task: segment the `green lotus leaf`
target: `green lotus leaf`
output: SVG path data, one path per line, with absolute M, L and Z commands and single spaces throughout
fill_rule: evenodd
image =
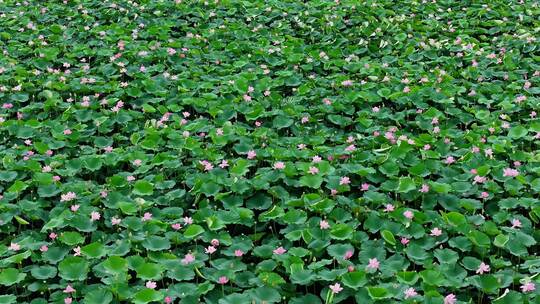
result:
M 147 181 L 143 180 L 138 180 L 140 181 L 135 182 L 133 192 L 134 194 L 144 196 L 153 194 L 153 188 L 154 188 L 153 184 Z
M 66 280 L 73 281 L 81 281 L 86 279 L 89 269 L 89 263 L 84 259 L 80 257 L 74 256 L 70 256 L 61 261 L 58 266 L 59 273 L 60 277 Z
M 0 284 L 1 284 L 5 286 L 10 286 L 16 284 L 20 282 L 26 277 L 26 273 L 20 273 L 18 269 L 12 268 L 4 268 L 0 273 Z

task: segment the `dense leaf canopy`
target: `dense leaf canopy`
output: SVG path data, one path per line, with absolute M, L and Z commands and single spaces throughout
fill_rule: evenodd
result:
M 98 0 L 32 1 L 3 0 L 0 5 L 0 303 L 86 303 L 204 303 L 227 304 L 260 303 L 539 303 L 540 179 L 540 42 L 540 10 L 538 1 L 371 0 L 367 1 L 196 0 L 116 1 Z

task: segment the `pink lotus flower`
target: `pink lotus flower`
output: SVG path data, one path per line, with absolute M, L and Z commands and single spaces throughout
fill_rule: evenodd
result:
M 394 133 L 390 132 L 385 132 L 385 138 L 391 141 L 394 141 L 395 139 Z
M 223 285 L 228 283 L 229 281 L 229 279 L 225 276 L 221 276 L 220 278 L 219 276 L 218 283 L 222 285 Z
M 249 152 L 248 150 L 247 158 L 250 159 L 254 159 L 256 156 L 256 152 L 254 150 L 250 150 Z
M 57 234 L 53 232 L 52 231 L 49 235 L 49 239 L 50 237 L 53 241 L 54 240 L 57 238 Z
M 195 261 L 195 256 L 190 253 L 186 254 L 184 258 L 181 261 L 182 264 L 186 265 L 191 263 Z
M 519 219 L 513 219 L 511 220 L 512 226 L 511 228 L 521 228 L 522 224 Z
M 415 289 L 411 287 L 411 288 L 406 289 L 404 292 L 404 298 L 406 299 L 417 296 L 418 294 L 415 290 Z
M 329 288 L 331 289 L 332 293 L 337 294 L 343 290 L 343 289 L 339 283 L 335 283 L 334 285 L 330 285 Z
M 522 292 L 530 292 L 535 291 L 535 284 L 532 282 L 527 282 L 520 286 Z
M 136 166 L 140 166 L 142 164 L 142 160 L 138 159 L 137 159 L 133 161 L 133 164 Z
M 361 186 L 361 190 L 364 191 L 368 191 L 370 186 L 368 183 L 363 183 Z
M 126 177 L 128 178 L 126 178 L 128 182 L 134 181 L 136 178 L 132 175 L 128 176 Z
M 168 296 L 164 298 L 164 302 L 167 304 L 173 303 L 172 302 L 172 298 L 169 296 Z
M 91 212 L 91 221 L 96 221 L 100 219 L 101 217 L 100 213 L 95 211 Z
M 391 212 L 395 210 L 395 207 L 391 204 L 386 204 L 385 207 L 384 211 L 387 212 Z
M 321 229 L 325 230 L 330 228 L 330 227 L 329 223 L 325 220 L 321 220 L 319 223 L 320 229 Z
M 486 182 L 487 178 L 483 176 L 476 175 L 474 178 L 473 184 L 480 183 L 478 184 Z
M 442 230 L 437 227 L 436 227 L 431 230 L 431 234 L 429 235 L 434 236 L 440 236 L 442 234 Z
M 403 215 L 408 219 L 412 219 L 414 215 L 412 211 L 408 210 L 404 212 L 403 211 Z
M 210 254 L 214 253 L 214 251 L 215 253 L 217 249 L 213 246 L 207 246 L 209 247 L 205 248 L 205 253 Z
M 455 304 L 457 300 L 454 294 L 451 294 L 447 295 L 444 299 L 444 304 Z
M 380 264 L 380 262 L 376 259 L 378 258 L 371 258 L 373 259 L 369 259 L 369 262 L 367 268 L 374 270 L 377 270 L 379 268 Z
M 445 161 L 446 164 L 451 164 L 455 162 L 455 161 L 454 157 L 450 156 L 448 156 Z
M 344 260 L 348 260 L 349 259 L 353 256 L 354 252 L 351 250 L 347 250 L 343 257 Z
M 342 81 L 342 83 L 341 83 L 344 87 L 348 87 L 353 85 L 353 81 L 351 80 L 344 80 L 346 81 Z
M 219 240 L 215 239 L 212 239 L 211 242 L 212 246 L 215 246 L 216 247 L 220 245 L 220 244 Z
M 111 223 L 114 227 L 114 225 L 119 225 L 121 221 L 121 219 L 114 217 L 111 218 Z
M 402 243 L 400 244 L 407 245 L 410 241 L 408 238 L 402 237 L 400 241 Z
M 485 272 L 489 272 L 490 270 L 490 266 L 486 264 L 483 261 L 479 266 L 477 270 L 476 271 L 477 274 L 483 274 Z
M 356 149 L 355 145 L 350 145 L 346 147 L 345 150 L 345 151 L 350 152 L 355 151 Z
M 182 228 L 181 224 L 177 223 L 172 224 L 171 226 L 174 230 L 178 230 Z
M 223 169 L 229 166 L 228 161 L 226 160 L 222 160 L 220 164 L 219 163 L 219 167 Z M 205 170 L 209 171 L 210 170 L 212 169 L 210 168 L 207 169 L 205 165 Z
M 504 169 L 503 170 L 503 176 L 506 177 L 515 177 L 519 175 L 519 171 L 515 169 L 510 168 L 506 168 Z
M 350 184 L 350 180 L 349 177 L 345 176 L 343 177 L 341 177 L 339 184 L 342 185 L 346 185 Z
M 47 252 L 49 248 L 48 247 L 47 245 L 43 245 L 40 247 L 40 251 L 43 252 Z
M 76 292 L 76 291 L 69 283 L 66 288 L 62 291 L 65 293 L 72 293 Z
M 241 250 L 236 250 L 235 249 L 234 254 L 236 257 L 240 257 L 244 255 L 244 252 Z
M 481 192 L 481 198 L 485 199 L 489 197 L 489 193 L 484 191 L 485 192 Z
M 157 287 L 157 283 L 153 281 L 148 281 L 148 283 L 147 281 L 145 285 L 147 287 L 145 288 L 154 289 Z
M 206 160 L 202 160 L 204 161 L 199 161 L 200 164 L 204 166 L 204 170 L 207 171 L 209 171 L 213 169 L 214 168 L 212 164 Z
M 280 161 L 281 162 L 276 162 L 273 167 L 275 168 L 273 169 L 280 170 L 285 168 L 285 164 L 284 163 Z
M 318 172 L 319 174 L 319 169 L 315 167 L 311 166 L 313 167 L 310 167 L 308 172 L 313 175 L 317 174 Z
M 152 219 L 152 214 L 149 212 L 145 212 L 142 218 L 141 219 L 142 222 L 148 221 Z
M 429 190 L 430 189 L 428 185 L 427 184 L 423 184 L 421 187 L 421 189 L 419 191 L 422 193 L 427 193 Z
M 515 102 L 519 104 L 520 103 L 528 99 L 527 98 L 527 97 L 523 95 L 519 95 L 521 96 L 517 96 L 515 99 Z
M 80 256 L 81 254 L 81 250 L 80 246 L 76 246 L 78 247 L 73 248 L 74 254 L 72 255 L 76 256 Z
M 193 223 L 193 219 L 190 217 L 184 217 L 183 220 L 186 225 L 189 225 Z
M 273 253 L 277 255 L 281 255 L 285 253 L 286 251 L 287 253 L 287 250 L 280 246 L 281 247 L 276 248 L 278 249 L 273 250 Z
M 312 162 L 314 163 L 318 163 L 322 161 L 322 158 L 319 156 L 317 155 L 312 157 Z
M 75 193 L 73 192 L 69 192 L 65 194 L 62 194 L 61 196 L 61 200 L 60 200 L 61 202 L 74 200 L 77 197 Z
M 75 212 L 79 209 L 80 205 L 76 204 L 74 206 L 73 204 L 70 208 L 71 211 L 74 212 Z
M 70 297 L 68 297 L 64 299 L 64 304 L 72 304 L 72 298 Z
M 17 251 L 21 249 L 21 247 L 18 243 L 14 243 L 12 242 L 8 248 L 8 249 L 13 251 Z

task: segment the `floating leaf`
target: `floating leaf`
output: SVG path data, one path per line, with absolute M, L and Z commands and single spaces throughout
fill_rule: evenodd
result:
M 143 180 L 138 180 L 140 181 L 135 182 L 133 192 L 134 194 L 144 196 L 153 194 L 153 184 L 147 181 Z
M 201 234 L 205 232 L 204 228 L 202 226 L 194 224 L 195 225 L 189 225 L 187 229 L 185 230 L 184 235 L 187 238 L 194 238 Z
M 163 298 L 163 294 L 160 292 L 152 289 L 146 288 L 138 292 L 133 296 L 133 303 L 140 304 L 153 302 L 157 301 L 161 301 Z
M 17 269 L 13 268 L 6 268 L 0 271 L 0 284 L 6 286 L 10 286 L 20 282 L 26 277 L 26 273 L 20 273 Z
M 416 186 L 412 178 L 407 177 L 403 177 L 399 179 L 398 187 L 397 191 L 401 193 L 405 193 L 413 190 L 416 189 Z
M 368 280 L 366 276 L 366 273 L 362 271 L 353 271 L 355 272 L 350 272 L 342 276 L 342 280 L 344 285 L 350 288 L 357 289 L 367 284 Z
M 89 265 L 87 261 L 80 257 L 72 256 L 67 258 L 60 262 L 58 268 L 60 277 L 66 280 L 73 281 L 81 281 L 87 279 L 87 274 L 89 270 Z
M 395 245 L 396 244 L 396 240 L 392 232 L 388 230 L 383 230 L 382 232 L 381 230 L 381 235 L 385 241 L 391 245 Z

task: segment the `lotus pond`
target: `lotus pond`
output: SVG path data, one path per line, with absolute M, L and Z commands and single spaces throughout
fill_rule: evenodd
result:
M 369 0 L 365 1 L 196 0 L 105 0 L 27 1 L 3 0 L 0 9 L 0 302 L 41 304 L 176 303 L 242 304 L 247 303 L 428 303 L 439 304 L 479 303 L 540 303 L 540 223 L 540 42 L 540 2 L 534 1 Z

